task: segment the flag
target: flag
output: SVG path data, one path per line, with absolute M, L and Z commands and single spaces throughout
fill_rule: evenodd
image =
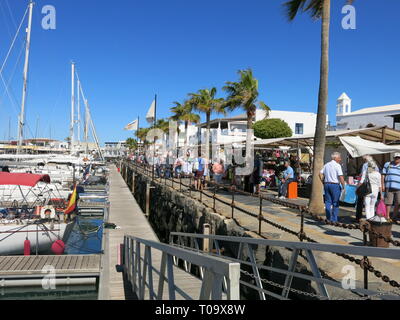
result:
M 76 207 L 77 197 L 77 185 L 75 185 L 75 187 L 71 197 L 69 201 L 68 207 L 67 208 L 64 213 L 64 214 L 68 215 L 75 211 Z
M 155 119 L 155 115 L 156 101 L 154 100 L 151 105 L 146 117 L 146 119 L 149 123 L 153 123 Z
M 138 120 L 136 120 L 126 126 L 124 129 L 124 130 L 129 131 L 134 131 L 138 130 Z

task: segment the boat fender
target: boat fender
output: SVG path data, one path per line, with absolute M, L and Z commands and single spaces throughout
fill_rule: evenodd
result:
M 31 242 L 27 239 L 29 238 L 27 238 L 24 243 L 24 256 L 30 256 L 31 252 Z
M 44 206 L 41 210 L 41 211 L 40 215 L 41 219 L 55 219 L 56 215 L 56 214 L 55 210 L 53 206 Z M 50 210 L 50 214 L 49 212 Z
M 54 242 L 51 248 L 52 252 L 56 255 L 63 255 L 65 250 L 65 243 L 63 241 L 59 240 L 58 240 Z

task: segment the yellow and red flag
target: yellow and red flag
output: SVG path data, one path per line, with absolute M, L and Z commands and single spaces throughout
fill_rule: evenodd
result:
M 77 187 L 76 185 L 69 201 L 69 203 L 67 208 L 64 213 L 65 214 L 71 214 L 76 209 L 77 199 Z

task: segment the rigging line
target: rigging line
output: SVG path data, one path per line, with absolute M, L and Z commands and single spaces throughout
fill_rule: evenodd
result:
M 10 37 L 11 38 L 12 38 L 12 34 L 11 29 L 7 21 L 7 17 L 3 7 L 0 1 L 0 9 L 4 17 L 4 23 L 6 26 L 8 33 Z
M 15 28 L 17 27 L 16 22 L 16 21 L 13 14 L 9 4 L 9 1 L 8 0 L 4 0 L 6 1 L 6 4 L 8 8 L 8 10 L 10 14 L 11 18 Z
M 0 75 L 2 74 L 4 67 L 9 57 L 14 46 L 16 40 L 18 36 L 20 30 L 22 26 L 26 16 L 28 12 L 28 8 L 27 8 L 19 26 L 14 37 L 12 42 L 5 59 L 0 69 Z
M 24 52 L 24 45 L 22 45 L 19 55 L 11 75 L 9 79 L 7 87 L 9 87 L 14 77 L 18 66 L 21 60 L 23 52 Z M 5 97 L 6 93 L 6 89 L 5 91 L 4 89 L 2 97 L 0 100 L 0 107 Z M 15 109 L 15 107 L 13 104 L 16 116 L 18 116 L 19 110 Z

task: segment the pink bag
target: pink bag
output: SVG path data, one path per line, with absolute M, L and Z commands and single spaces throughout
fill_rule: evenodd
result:
M 387 218 L 387 209 L 385 203 L 385 201 L 383 200 L 381 200 L 378 205 L 376 213 L 378 216 Z

